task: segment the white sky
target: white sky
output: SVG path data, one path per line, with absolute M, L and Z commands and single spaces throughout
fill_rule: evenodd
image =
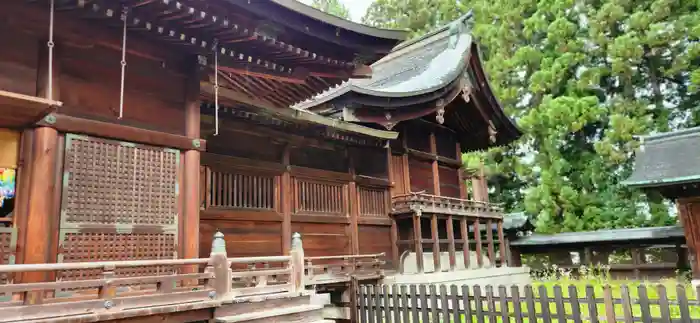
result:
M 350 11 L 350 14 L 353 21 L 359 22 L 364 15 L 367 9 L 374 0 L 340 0 L 340 2 L 344 4 Z M 312 0 L 301 0 L 302 3 L 310 4 Z

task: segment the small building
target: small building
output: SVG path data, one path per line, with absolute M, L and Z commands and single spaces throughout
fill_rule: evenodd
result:
M 697 166 L 697 162 L 700 158 L 700 126 L 683 130 L 646 136 L 641 138 L 640 146 L 635 155 L 635 163 L 633 173 L 623 184 L 633 188 L 637 188 L 647 191 L 655 191 L 667 198 L 675 200 L 680 223 L 683 227 L 693 279 L 696 285 L 700 276 L 700 170 Z

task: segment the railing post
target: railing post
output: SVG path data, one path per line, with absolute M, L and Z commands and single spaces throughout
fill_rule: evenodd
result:
M 102 278 L 106 280 L 105 281 L 104 285 L 100 286 L 99 291 L 99 296 L 104 302 L 104 306 L 107 310 L 114 306 L 113 300 L 116 295 L 116 287 L 112 285 L 111 279 L 116 278 L 115 271 L 116 270 L 115 266 L 107 266 L 103 268 Z
M 217 231 L 212 242 L 212 247 L 210 255 L 210 264 L 212 267 L 215 277 L 214 285 L 215 293 L 215 298 L 220 299 L 227 297 L 231 293 L 232 285 L 232 274 L 227 257 L 226 246 L 223 233 Z
M 292 294 L 300 294 L 304 291 L 305 287 L 304 252 L 301 238 L 301 234 L 297 232 L 293 234 L 292 239 L 290 255 L 291 256 L 290 265 L 291 269 L 290 282 L 292 285 Z

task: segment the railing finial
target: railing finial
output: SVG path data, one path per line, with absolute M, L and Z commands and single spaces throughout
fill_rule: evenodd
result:
M 292 236 L 292 241 L 291 246 L 293 250 L 298 250 L 303 248 L 302 242 L 301 235 L 299 232 L 295 232 Z
M 211 253 L 226 253 L 226 243 L 224 239 L 224 234 L 219 231 L 217 231 L 214 235 L 214 237 L 212 243 Z

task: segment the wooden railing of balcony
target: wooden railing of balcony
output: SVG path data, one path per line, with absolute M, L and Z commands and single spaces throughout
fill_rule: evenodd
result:
M 224 235 L 217 232 L 212 244 L 212 251 L 209 258 L 130 261 L 65 263 L 16 265 L 0 265 L 0 274 L 10 278 L 0 285 L 0 322 L 32 322 L 40 320 L 55 322 L 80 321 L 100 321 L 217 307 L 225 303 L 262 300 L 272 297 L 293 297 L 309 293 L 307 286 L 351 281 L 352 276 L 361 280 L 376 280 L 382 277 L 380 254 L 330 257 L 313 257 L 305 258 L 300 234 L 294 234 L 290 255 L 284 256 L 227 258 Z M 37 272 L 81 271 L 80 270 L 100 271 L 95 278 L 79 280 L 30 283 L 14 283 L 11 277 L 20 273 Z M 121 277 L 114 274 L 120 270 L 142 266 L 156 266 L 174 268 L 171 273 L 162 275 Z M 331 263 L 338 260 L 345 264 L 311 265 L 312 260 Z M 282 264 L 272 268 L 268 264 Z
M 403 264 L 411 252 L 415 252 L 417 273 L 426 272 L 423 256 L 425 248 L 431 250 L 433 257 L 433 272 L 457 270 L 462 265 L 464 269 L 469 269 L 500 266 L 508 266 L 507 248 L 502 225 L 503 218 L 501 208 L 492 203 L 431 195 L 422 193 L 412 193 L 392 197 L 392 213 L 398 218 L 410 218 L 412 222 L 412 238 L 396 241 L 405 250 L 399 263 Z M 430 233 L 428 238 L 424 237 L 422 226 L 425 218 L 429 219 Z M 448 255 L 448 263 L 443 265 L 441 257 L 445 250 Z M 464 264 L 457 264 L 457 253 L 461 253 Z M 476 263 L 472 263 L 472 251 L 474 252 Z M 405 267 L 401 266 L 400 271 L 405 272 Z M 484 260 L 484 256 L 489 260 L 487 264 Z M 440 232 L 438 228 L 443 228 L 444 232 Z

